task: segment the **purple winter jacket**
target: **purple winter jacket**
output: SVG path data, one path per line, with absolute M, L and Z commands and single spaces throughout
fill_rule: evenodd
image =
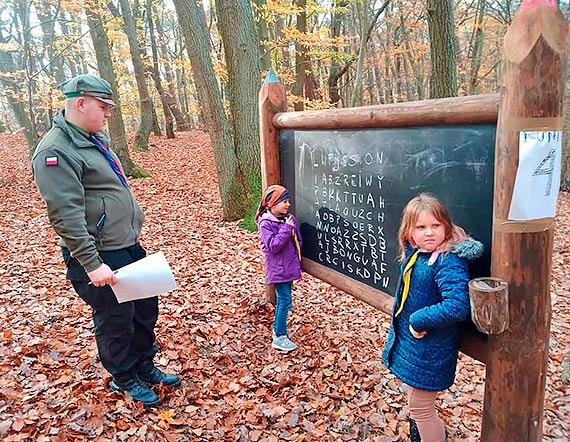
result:
M 267 284 L 290 282 L 301 278 L 301 274 L 300 263 L 295 245 L 292 236 L 292 230 L 294 227 L 300 245 L 302 240 L 297 220 L 292 214 L 295 227 L 288 225 L 284 221 L 277 218 L 269 212 L 265 212 L 259 219 L 257 224 L 260 233 L 261 247 L 265 257 L 266 281 Z

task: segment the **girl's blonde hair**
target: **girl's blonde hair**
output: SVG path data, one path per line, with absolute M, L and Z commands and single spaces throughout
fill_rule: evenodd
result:
M 401 255 L 400 260 L 405 260 L 405 243 L 408 242 L 414 247 L 418 246 L 413 241 L 412 233 L 421 212 L 427 211 L 433 215 L 438 221 L 442 223 L 445 229 L 445 238 L 443 244 L 436 249 L 444 252 L 450 250 L 452 245 L 466 239 L 467 235 L 462 228 L 453 224 L 448 211 L 444 205 L 434 196 L 428 193 L 421 193 L 408 202 L 403 211 L 402 218 L 398 238 Z

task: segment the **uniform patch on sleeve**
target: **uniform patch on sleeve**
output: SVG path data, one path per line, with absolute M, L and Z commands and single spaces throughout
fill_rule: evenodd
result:
M 57 166 L 58 164 L 58 157 L 56 156 L 46 156 L 45 159 L 45 166 Z

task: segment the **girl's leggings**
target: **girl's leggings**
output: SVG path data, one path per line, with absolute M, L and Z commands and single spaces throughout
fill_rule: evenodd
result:
M 288 313 L 292 305 L 292 293 L 291 295 L 292 285 L 291 281 L 284 283 L 276 283 L 275 286 L 277 303 L 274 320 L 273 328 L 275 336 L 280 336 L 287 335 L 287 319 Z
M 436 413 L 435 406 L 435 401 L 438 391 L 427 391 L 408 386 L 408 400 L 411 417 L 415 420 L 421 437 L 421 442 L 443 442 L 445 439 L 445 429 L 443 423 Z

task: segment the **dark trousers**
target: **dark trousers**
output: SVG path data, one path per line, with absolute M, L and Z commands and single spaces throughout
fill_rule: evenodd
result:
M 67 249 L 61 249 L 68 268 L 68 276 L 75 290 L 84 301 L 92 307 L 95 336 L 101 363 L 108 372 L 115 377 L 130 377 L 138 362 L 144 359 L 152 359 L 156 352 L 154 328 L 158 317 L 158 296 L 119 304 L 110 286 L 96 287 L 89 283 L 89 279 L 84 270 L 75 259 L 71 258 Z M 100 251 L 101 259 L 114 270 L 143 258 L 146 254 L 145 250 L 138 244 L 131 247 L 115 251 Z

